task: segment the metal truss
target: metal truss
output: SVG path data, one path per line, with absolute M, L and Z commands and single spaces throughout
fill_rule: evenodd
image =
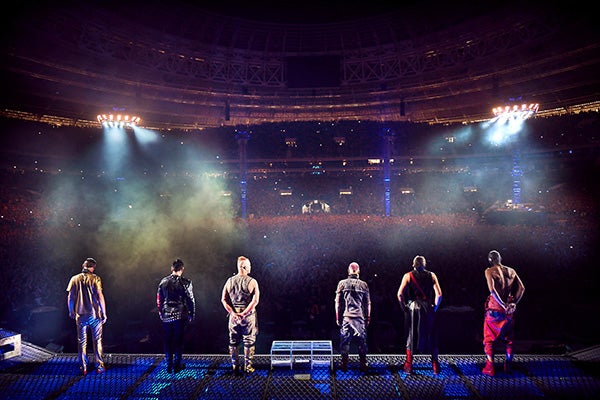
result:
M 32 105 L 29 110 L 12 107 L 18 112 L 46 112 L 65 118 L 92 119 L 97 110 L 116 104 L 127 105 L 156 127 L 185 128 L 292 121 L 359 119 L 439 123 L 476 121 L 488 118 L 492 103 L 514 95 L 535 96 L 543 108 L 560 109 L 597 101 L 598 42 L 581 26 L 576 42 L 563 31 L 555 15 L 544 13 L 497 17 L 491 16 L 447 30 L 409 39 L 397 39 L 389 32 L 392 21 L 379 30 L 360 25 L 351 37 L 347 26 L 340 26 L 322 43 L 318 40 L 327 36 L 324 26 L 309 34 L 298 28 L 271 27 L 250 29 L 248 25 L 218 26 L 219 19 L 204 18 L 196 36 L 203 40 L 167 33 L 108 14 L 89 19 L 80 15 L 90 10 L 83 6 L 42 15 L 25 22 L 28 33 L 20 43 L 10 44 L 5 70 L 35 88 L 34 97 L 52 104 Z M 340 85 L 336 87 L 288 88 L 286 57 L 299 54 L 341 56 Z M 188 20 L 182 34 L 191 32 Z M 574 20 L 569 28 L 578 29 Z M 308 37 L 301 44 L 303 32 Z M 23 97 L 33 93 L 18 93 Z

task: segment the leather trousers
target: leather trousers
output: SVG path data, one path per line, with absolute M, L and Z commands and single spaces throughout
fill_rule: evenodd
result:
M 170 322 L 163 322 L 164 338 L 164 345 L 165 355 L 167 362 L 167 366 L 173 366 L 178 368 L 181 365 L 184 342 L 184 332 L 186 324 L 186 320 L 182 319 L 178 319 Z
M 438 354 L 438 335 L 436 323 L 436 312 L 426 303 L 419 300 L 415 301 L 411 301 L 408 308 L 405 313 L 405 321 L 407 332 L 407 336 L 406 349 L 410 350 L 413 354 L 419 354 L 430 353 L 436 358 Z

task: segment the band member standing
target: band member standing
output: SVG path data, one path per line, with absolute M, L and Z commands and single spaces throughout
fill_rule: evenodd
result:
M 504 366 L 505 372 L 510 372 L 513 358 L 513 345 L 515 316 L 516 306 L 523 296 L 525 288 L 516 271 L 512 268 L 502 265 L 500 252 L 493 250 L 488 253 L 488 261 L 490 265 L 485 271 L 486 282 L 490 293 L 486 299 L 483 329 L 483 344 L 487 362 L 481 372 L 489 376 L 495 376 L 493 344 L 497 341 L 504 342 L 506 354 Z
M 260 299 L 260 292 L 258 282 L 253 278 L 248 275 L 251 273 L 251 262 L 246 256 L 239 256 L 237 260 L 237 274 L 227 279 L 222 291 L 221 302 L 228 314 L 229 348 L 229 352 L 234 373 L 238 373 L 242 370 L 239 360 L 239 346 L 243 343 L 245 364 L 243 369 L 247 373 L 251 373 L 255 371 L 252 363 L 255 351 L 255 344 L 258 331 L 258 326 L 256 308 Z
M 185 364 L 182 363 L 182 357 L 184 341 L 184 331 L 187 323 L 193 320 L 195 313 L 195 301 L 192 281 L 182 276 L 185 268 L 182 260 L 179 258 L 173 261 L 171 268 L 171 274 L 163 278 L 158 285 L 157 296 L 157 304 L 159 315 L 163 325 L 165 357 L 167 362 L 167 372 L 173 372 L 177 373 L 185 368 Z
M 418 255 L 413 260 L 413 270 L 404 274 L 397 295 L 399 303 L 405 314 L 405 324 L 408 329 L 406 347 L 406 359 L 403 368 L 406 373 L 412 373 L 412 355 L 419 353 L 430 353 L 433 371 L 436 375 L 441 371 L 438 359 L 438 339 L 436 323 L 436 313 L 442 299 L 442 291 L 436 274 L 426 269 L 426 261 L 425 257 Z
M 369 288 L 367 283 L 359 278 L 360 268 L 358 263 L 352 261 L 348 268 L 348 278 L 338 281 L 335 297 L 335 304 L 336 322 L 340 329 L 340 346 L 341 360 L 340 369 L 345 372 L 348 367 L 350 345 L 353 338 L 358 342 L 358 351 L 360 362 L 360 370 L 366 372 L 368 367 L 366 358 L 367 350 L 367 327 L 370 323 L 371 311 L 371 304 Z
M 105 298 L 104 298 L 101 278 L 94 273 L 97 265 L 96 260 L 92 258 L 87 258 L 82 265 L 82 272 L 71 277 L 66 289 L 68 293 L 67 302 L 69 314 L 70 318 L 74 319 L 76 323 L 78 346 L 78 360 L 80 365 L 80 369 L 83 375 L 87 375 L 88 361 L 87 352 L 88 328 L 91 330 L 95 361 L 96 372 L 100 374 L 105 371 L 105 365 L 103 357 L 103 343 L 102 338 L 103 330 L 103 326 L 107 319 Z

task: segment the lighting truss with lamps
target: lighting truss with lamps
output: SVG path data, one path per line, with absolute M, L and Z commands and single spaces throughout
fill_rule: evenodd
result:
M 519 120 L 523 121 L 533 116 L 539 109 L 539 103 L 532 103 L 528 104 L 524 103 L 522 105 L 518 105 L 498 107 L 492 109 L 495 119 L 502 121 L 503 120 Z M 514 149 L 513 160 L 513 165 L 511 173 L 512 179 L 512 185 L 513 195 L 512 202 L 517 208 L 521 203 L 521 179 L 523 175 L 523 172 L 520 165 L 520 154 L 519 147 L 517 144 Z
M 98 122 L 104 127 L 119 128 L 133 128 L 134 126 L 138 126 L 141 121 L 140 117 L 134 115 L 122 114 L 99 114 L 97 117 Z
M 534 115 L 539 109 L 539 103 L 533 103 L 527 104 L 525 103 L 520 105 L 510 105 L 495 107 L 492 110 L 494 117 L 521 117 L 522 119 L 526 119 Z

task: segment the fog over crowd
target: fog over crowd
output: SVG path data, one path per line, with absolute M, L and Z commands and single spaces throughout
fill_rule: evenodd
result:
M 369 333 L 370 353 L 402 353 L 403 319 L 395 296 L 403 273 L 409 270 L 415 254 L 426 256 L 428 267 L 438 275 L 444 294 L 441 308 L 441 353 L 480 353 L 483 306 L 487 290 L 483 273 L 489 249 L 500 250 L 505 264 L 517 269 L 526 287 L 516 331 L 522 351 L 558 351 L 597 344 L 598 327 L 589 325 L 589 316 L 597 310 L 598 208 L 598 114 L 594 113 L 533 122 L 519 152 L 522 172 L 522 199 L 544 215 L 541 223 L 489 223 L 485 211 L 513 196 L 515 149 L 486 148 L 475 136 L 467 139 L 464 127 L 397 126 L 391 155 L 396 158 L 391 174 L 391 215 L 385 216 L 383 171 L 359 160 L 383 155 L 385 139 L 368 123 L 274 125 L 252 128 L 247 145 L 248 169 L 245 187 L 239 165 L 240 145 L 232 129 L 194 132 L 104 132 L 100 129 L 57 127 L 22 121 L 3 120 L 1 180 L 0 326 L 23 334 L 23 338 L 43 347 L 54 344 L 66 352 L 76 352 L 75 330 L 67 314 L 65 289 L 71 275 L 78 273 L 86 256 L 96 258 L 107 302 L 108 320 L 105 330 L 105 352 L 162 353 L 161 331 L 155 303 L 156 287 L 176 257 L 185 261 L 185 275 L 193 281 L 198 315 L 188 331 L 185 353 L 226 353 L 227 319 L 220 302 L 222 285 L 236 270 L 236 256 L 245 255 L 252 261 L 252 274 L 260 284 L 258 353 L 268 353 L 271 340 L 312 338 L 338 341 L 332 304 L 337 281 L 345 277 L 348 264 L 354 260 L 361 265 L 361 277 L 370 284 L 374 312 Z M 331 212 L 302 213 L 302 206 L 315 200 L 329 204 Z M 247 196 L 247 216 L 241 216 L 240 195 L 244 186 Z M 285 144 L 292 132 L 298 144 L 292 148 Z M 341 150 L 333 138 L 346 138 Z M 445 140 L 452 131 L 458 143 Z M 340 195 L 341 188 L 351 189 L 351 195 Z

